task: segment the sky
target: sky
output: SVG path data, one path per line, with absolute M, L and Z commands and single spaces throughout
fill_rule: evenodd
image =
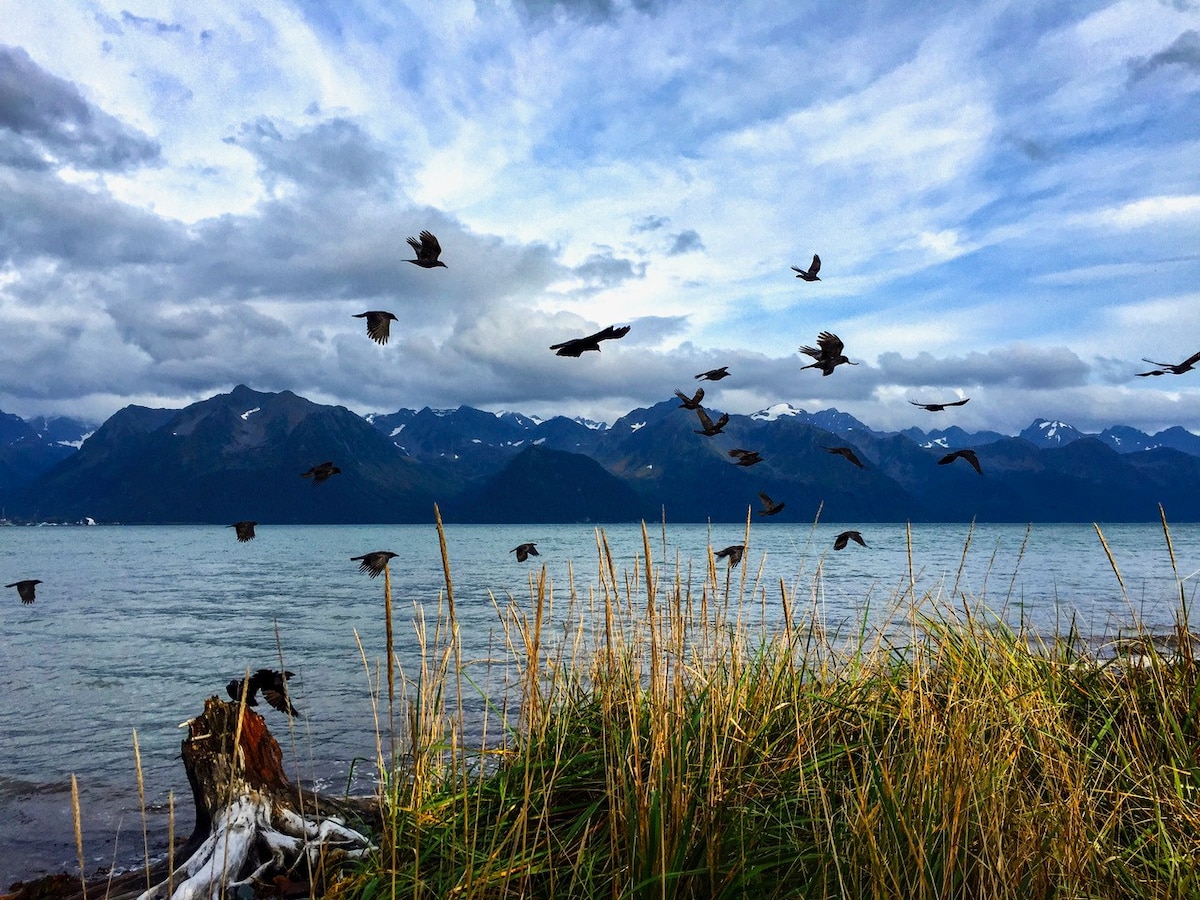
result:
M 242 384 L 369 412 L 465 406 L 607 420 L 696 387 L 695 374 L 724 364 L 732 376 L 705 386 L 707 407 L 743 414 L 784 402 L 811 412 L 836 406 L 877 429 L 959 427 L 1015 433 L 1041 416 L 1091 431 L 1122 423 L 1152 432 L 1177 424 L 1200 433 L 1200 372 L 1139 378 L 1137 374 L 1200 352 L 1200 0 L 805 3 L 708 0 L 337 0 L 158 2 L 87 0 L 0 1 L 0 410 L 24 416 L 70 414 L 97 423 L 127 404 L 176 408 Z M 823 377 L 798 350 L 826 330 L 839 335 L 852 362 Z M 549 345 L 626 323 L 630 334 L 578 359 L 555 356 Z M 447 268 L 417 268 L 405 239 L 427 229 L 438 236 Z M 388 309 L 398 317 L 386 347 L 371 341 L 357 312 Z M 965 398 L 970 404 L 935 414 L 909 404 Z M 793 277 L 817 252 L 823 261 L 818 283 Z

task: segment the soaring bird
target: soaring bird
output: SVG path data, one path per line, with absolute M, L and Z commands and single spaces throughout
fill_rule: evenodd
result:
M 390 322 L 398 319 L 392 312 L 376 310 L 352 315 L 357 318 L 366 318 L 368 336 L 381 345 L 386 345 L 390 336 Z
M 531 556 L 538 556 L 540 555 L 536 548 L 535 542 L 527 542 L 521 544 L 509 551 L 511 553 L 515 553 L 517 561 L 523 563 Z
M 728 558 L 730 568 L 736 567 L 742 560 L 745 549 L 745 545 L 732 545 L 718 551 L 714 555 L 715 559 L 719 559 Z
M 255 527 L 258 523 L 255 521 L 240 521 L 228 526 L 236 529 L 236 537 L 239 542 L 247 542 L 255 538 Z
M 301 477 L 312 478 L 312 483 L 314 486 L 327 480 L 334 475 L 341 473 L 341 469 L 336 466 L 330 461 L 326 461 L 311 467 L 308 471 L 301 473 Z
M 819 281 L 818 273 L 821 266 L 821 261 L 818 255 L 814 254 L 809 269 L 806 271 L 796 266 L 791 266 L 792 270 L 798 273 L 796 277 L 808 282 Z
M 816 362 L 802 367 L 802 369 L 815 367 L 821 369 L 823 376 L 829 376 L 839 364 L 857 365 L 843 355 L 844 345 L 841 339 L 836 335 L 829 332 L 821 332 L 817 339 L 819 350 L 808 346 L 800 346 L 799 351 L 813 358 Z
M 944 456 L 938 460 L 938 465 L 947 465 L 960 458 L 965 460 L 976 470 L 978 474 L 982 475 L 982 470 L 977 455 L 973 449 L 961 449 L 952 452 Z
M 281 672 L 270 669 L 259 669 L 247 679 L 234 679 L 227 683 L 227 692 L 234 701 L 240 702 L 245 689 L 247 706 L 257 706 L 256 695 L 261 692 L 264 698 L 272 708 L 293 716 L 299 715 L 287 696 L 286 681 L 293 677 L 295 673 L 288 671 Z
M 1168 373 L 1178 375 L 1192 370 L 1197 363 L 1200 362 L 1200 351 L 1182 362 L 1178 364 L 1171 364 L 1158 362 L 1145 358 L 1141 358 L 1145 361 L 1161 368 L 1154 370 L 1141 373 L 1136 373 L 1139 377 L 1164 375 Z
M 860 468 L 865 468 L 864 464 L 855 453 L 851 447 L 845 446 L 837 447 L 823 447 L 823 449 L 832 454 L 841 456 Z
M 352 557 L 350 561 L 360 561 L 359 571 L 366 573 L 373 579 L 383 572 L 391 559 L 399 554 L 388 551 L 375 551 L 356 557 Z
M 22 603 L 28 605 L 34 603 L 35 597 L 36 585 L 43 583 L 40 579 L 28 579 L 5 585 L 5 587 L 15 587 L 17 590 Z
M 587 337 L 573 339 L 553 345 L 549 348 L 556 351 L 556 355 L 568 357 L 580 357 L 584 351 L 600 351 L 599 342 L 604 340 L 619 339 L 625 336 L 631 330 L 629 325 L 617 327 L 610 326 Z
M 705 394 L 704 388 L 698 388 L 693 396 L 690 398 L 680 390 L 676 389 L 675 394 L 681 401 L 679 408 L 694 410 L 699 408 Z
M 696 407 L 696 412 L 703 429 L 693 430 L 696 433 L 711 437 L 721 433 L 724 427 L 729 422 L 729 417 L 728 413 L 722 413 L 715 424 L 705 410 L 701 407 Z
M 845 548 L 849 541 L 853 540 L 861 546 L 866 547 L 865 543 L 860 532 L 852 530 L 840 533 L 835 539 L 834 546 L 834 551 L 839 551 Z
M 712 369 L 694 376 L 695 379 L 700 380 L 718 381 L 730 375 L 727 365 L 719 368 Z
M 727 454 L 737 460 L 736 465 L 746 467 L 752 466 L 763 461 L 763 459 L 757 451 L 750 451 L 738 448 L 729 451 Z
M 955 407 L 964 405 L 968 402 L 970 398 L 966 398 L 958 401 L 942 403 L 922 403 L 910 400 L 910 404 L 932 412 L 944 411 L 947 407 Z
M 770 496 L 763 492 L 759 492 L 758 496 L 763 505 L 763 509 L 759 511 L 758 515 L 763 516 L 772 516 L 780 512 L 784 509 L 786 504 L 782 502 L 775 503 Z
M 420 239 L 408 237 L 407 242 L 412 248 L 418 258 L 407 261 L 423 268 L 447 267 L 444 262 L 439 261 L 441 249 L 438 239 L 430 232 L 426 230 L 420 232 Z

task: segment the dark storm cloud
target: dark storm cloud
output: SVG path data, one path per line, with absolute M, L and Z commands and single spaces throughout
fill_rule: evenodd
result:
M 699 234 L 694 230 L 688 229 L 674 236 L 671 246 L 667 251 L 667 255 L 671 256 L 705 250 L 705 246 Z
M 1140 81 L 1158 69 L 1167 66 L 1178 65 L 1196 72 L 1200 72 L 1200 32 L 1192 29 L 1181 34 L 1169 46 L 1155 54 L 1130 61 L 1130 83 Z
M 114 200 L 109 194 L 66 183 L 51 173 L 17 173 L 0 169 L 0 254 L 1 261 L 22 262 L 44 257 L 63 261 L 66 267 L 55 271 L 60 277 L 79 270 L 116 270 L 123 266 L 178 261 L 186 256 L 189 243 L 182 225 Z M 19 295 L 23 285 L 39 284 L 40 275 L 29 274 L 9 289 Z
M 156 142 L 89 103 L 75 85 L 44 70 L 21 48 L 0 46 L 0 164 L 19 169 L 45 169 L 60 165 L 72 165 L 82 169 L 106 171 L 126 170 L 155 161 L 161 150 Z
M 385 188 L 394 186 L 394 171 L 391 158 L 359 125 L 344 118 L 333 118 L 308 128 L 296 129 L 288 124 L 281 125 L 264 115 L 239 127 L 235 133 L 223 140 L 248 150 L 259 162 L 264 183 L 273 188 L 280 178 L 312 190 Z
M 932 386 L 955 387 L 1005 385 L 1031 389 L 1056 389 L 1085 385 L 1091 367 L 1068 348 L 1037 348 L 1020 345 L 984 353 L 972 352 L 960 357 L 936 358 L 925 351 L 909 359 L 896 352 L 885 352 L 878 357 L 881 381 L 905 386 Z
M 604 289 L 615 287 L 628 280 L 645 278 L 646 262 L 636 263 L 629 259 L 615 256 L 611 249 L 605 248 L 602 252 L 591 254 L 584 262 L 573 268 L 573 273 L 585 282 L 589 291 Z

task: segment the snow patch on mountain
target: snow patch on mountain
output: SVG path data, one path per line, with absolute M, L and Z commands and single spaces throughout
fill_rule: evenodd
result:
M 779 418 L 785 416 L 789 416 L 806 415 L 805 411 L 794 407 L 785 401 L 771 406 L 765 409 L 752 414 L 750 418 L 754 420 L 763 421 L 774 421 Z

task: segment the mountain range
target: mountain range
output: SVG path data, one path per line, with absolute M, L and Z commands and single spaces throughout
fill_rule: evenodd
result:
M 1152 435 L 1124 425 L 1087 435 L 1065 423 L 1037 419 L 1016 437 L 957 428 L 879 432 L 836 408 L 810 413 L 782 403 L 751 415 L 731 415 L 723 433 L 711 438 L 696 433 L 698 418 L 671 399 L 631 412 L 609 425 L 559 416 L 547 420 L 462 407 L 453 410 L 411 409 L 360 416 L 343 407 L 317 404 L 287 391 L 267 394 L 242 386 L 181 409 L 123 408 L 96 429 L 75 419 L 26 420 L 0 412 L 0 507 L 15 521 L 230 522 L 242 519 L 282 523 L 429 522 L 435 501 L 448 522 L 603 522 L 668 519 L 675 521 L 742 521 L 762 491 L 787 506 L 773 521 L 839 521 L 1155 521 L 1161 502 L 1172 521 L 1200 521 L 1200 437 L 1178 426 Z M 962 447 L 976 450 L 984 474 L 961 462 L 938 466 L 942 454 Z M 342 471 L 321 485 L 300 477 L 311 465 L 332 460 Z M 758 451 L 764 462 L 751 467 L 737 466 L 728 451 L 740 448 Z M 862 469 L 826 450 L 849 445 L 866 465 Z

